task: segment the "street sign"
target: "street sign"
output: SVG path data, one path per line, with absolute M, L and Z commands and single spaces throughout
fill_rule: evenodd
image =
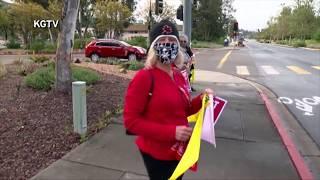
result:
M 213 98 L 214 104 L 213 106 L 214 110 L 214 123 L 216 124 L 225 107 L 227 103 L 227 100 L 224 99 L 216 96 Z

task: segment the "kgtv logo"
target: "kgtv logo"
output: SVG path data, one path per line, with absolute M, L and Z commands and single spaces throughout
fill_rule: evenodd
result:
M 59 20 L 34 20 L 34 24 L 33 27 L 36 28 L 49 28 L 53 27 L 56 28 L 58 26 Z

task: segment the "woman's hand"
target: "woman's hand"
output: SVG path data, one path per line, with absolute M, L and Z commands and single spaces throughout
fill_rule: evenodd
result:
M 215 94 L 213 90 L 209 88 L 207 88 L 202 92 L 201 96 L 201 100 L 203 98 L 205 94 L 210 95 L 216 96 L 215 95 Z
M 181 141 L 187 141 L 189 140 L 192 133 L 192 129 L 191 127 L 183 126 L 177 126 L 176 129 L 176 137 L 175 135 L 176 140 Z

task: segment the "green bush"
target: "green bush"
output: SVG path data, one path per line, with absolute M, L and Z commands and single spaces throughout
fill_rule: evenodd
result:
M 279 40 L 275 42 L 278 44 L 285 45 L 287 44 L 287 41 L 285 40 Z
M 306 47 L 306 42 L 303 40 L 294 40 L 291 45 L 294 47 Z
M 56 51 L 56 44 L 48 43 L 44 46 L 46 47 L 42 50 L 42 52 L 47 53 L 55 53 Z
M 320 42 L 320 29 L 319 29 L 314 33 L 313 38 L 313 39 L 319 42 Z
M 50 60 L 50 58 L 46 56 L 33 56 L 30 58 L 33 62 L 38 63 L 42 63 L 46 62 Z
M 76 49 L 84 49 L 87 44 L 93 40 L 91 38 L 87 38 L 85 39 L 76 39 L 74 40 L 74 44 L 73 48 Z
M 136 37 L 132 37 L 130 40 L 126 41 L 128 43 L 132 45 L 142 47 L 146 49 L 148 48 L 147 38 L 142 36 L 138 36 Z
M 132 71 L 138 70 L 144 68 L 144 64 L 142 62 L 136 61 L 128 61 L 128 62 L 121 64 L 121 68 L 123 68 L 129 70 L 134 70 Z
M 217 42 L 211 42 L 201 41 L 193 40 L 191 45 L 193 49 L 194 48 L 217 48 L 224 47 L 220 44 L 215 43 Z
M 20 43 L 16 42 L 14 39 L 10 39 L 8 43 L 6 43 L 6 47 L 9 49 L 17 49 L 21 48 L 21 47 Z
M 72 67 L 72 76 L 73 80 L 80 81 L 85 81 L 87 85 L 95 84 L 96 82 L 100 80 L 100 77 L 98 73 L 91 70 L 79 67 Z
M 55 79 L 55 64 L 53 63 L 47 63 L 49 64 L 45 67 L 40 68 L 34 72 L 26 76 L 25 81 L 26 85 L 34 89 L 47 91 L 51 89 L 54 85 Z M 90 85 L 96 83 L 100 78 L 99 74 L 91 70 L 84 68 L 76 67 L 72 67 L 72 79 L 75 81 L 85 81 L 87 85 Z
M 44 48 L 45 50 L 45 45 L 46 45 L 44 41 L 38 40 L 31 42 L 30 46 L 30 50 L 35 51 L 37 53 L 43 50 Z
M 39 90 L 43 90 L 47 91 L 51 89 L 54 84 L 55 80 L 55 72 L 53 68 L 49 67 L 43 67 L 34 72 L 33 73 L 26 76 L 25 81 L 26 85 L 35 89 Z

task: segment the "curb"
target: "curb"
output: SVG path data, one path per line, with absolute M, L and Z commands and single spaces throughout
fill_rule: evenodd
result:
M 283 124 L 279 115 L 270 101 L 268 97 L 256 84 L 266 89 L 269 89 L 264 86 L 258 83 L 249 80 L 244 78 L 238 77 L 233 75 L 229 75 L 231 76 L 245 80 L 248 83 L 252 86 L 258 91 L 260 96 L 265 103 L 265 105 L 273 123 L 277 130 L 281 138 L 281 140 L 287 151 L 294 166 L 298 172 L 299 177 L 303 180 L 314 180 L 314 178 L 311 172 L 311 169 L 309 168 L 301 154 L 299 152 L 297 146 L 293 141 L 286 129 L 284 128 Z M 273 95 L 274 93 L 270 91 Z
M 295 145 L 289 136 L 281 122 L 279 115 L 277 113 L 267 97 L 263 92 L 258 90 L 261 97 L 265 103 L 266 106 L 269 114 L 277 130 L 280 135 L 282 141 L 286 148 L 295 167 L 301 179 L 305 179 L 312 180 L 314 179 L 309 169 L 300 153 L 298 151 Z
M 320 49 L 313 48 L 303 47 L 299 47 L 302 49 L 314 51 L 320 51 Z

